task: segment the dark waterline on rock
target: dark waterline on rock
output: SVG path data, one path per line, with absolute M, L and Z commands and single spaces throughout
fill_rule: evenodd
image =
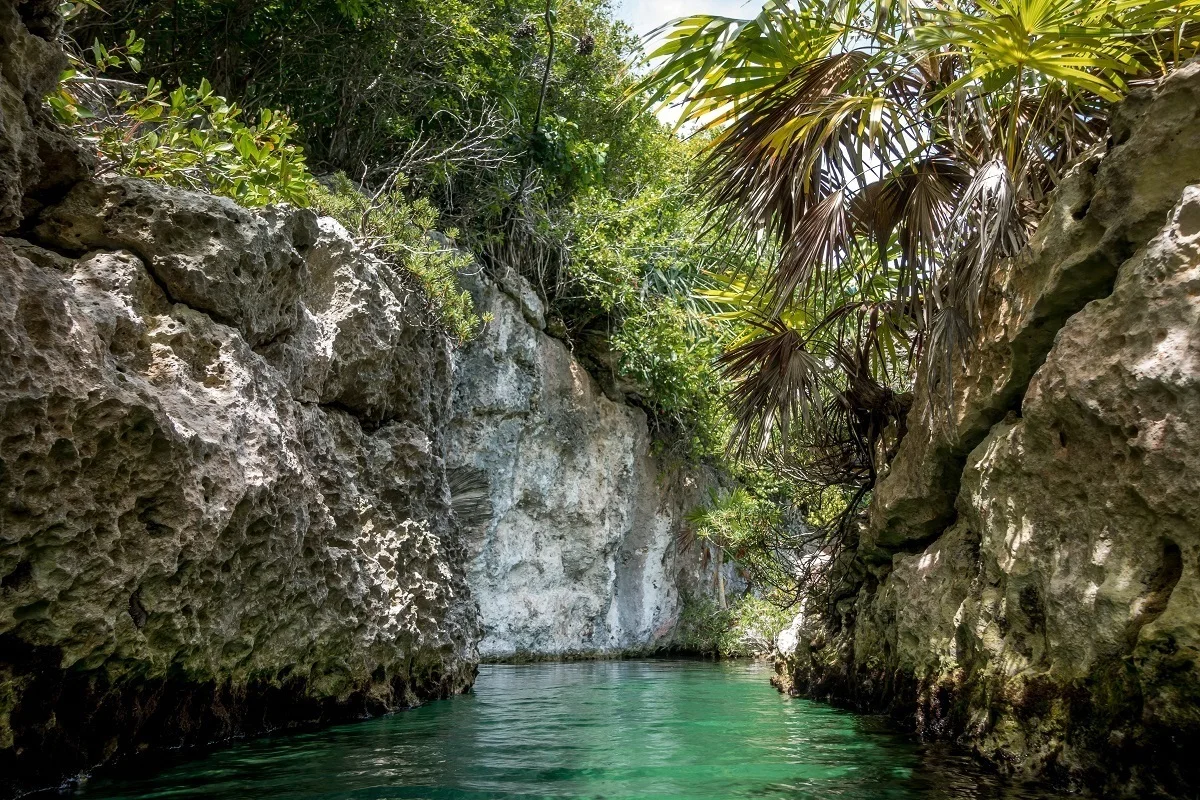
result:
M 807 701 L 786 698 L 767 686 L 768 667 L 744 662 L 630 661 L 482 666 L 474 693 L 392 716 L 317 732 L 248 741 L 146 774 L 153 761 L 139 761 L 140 777 L 93 779 L 74 796 L 91 800 L 182 798 L 297 800 L 312 798 L 371 800 L 410 798 L 465 800 L 479 798 L 791 798 L 797 800 L 960 800 L 1021 800 L 1052 797 L 1029 789 L 1007 787 L 964 757 L 922 749 L 876 720 Z

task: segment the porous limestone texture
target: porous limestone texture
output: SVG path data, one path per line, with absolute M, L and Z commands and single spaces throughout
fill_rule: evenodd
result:
M 1152 90 L 1139 90 L 1117 112 L 1108 146 L 1071 172 L 1029 246 L 989 289 L 981 335 L 956 377 L 957 396 L 943 431 L 930 427 L 939 402 L 920 386 L 906 436 L 875 496 L 859 547 L 834 569 L 837 592 L 828 606 L 801 615 L 781 639 L 780 684 L 794 691 L 872 709 L 889 709 L 928 737 L 954 738 L 1016 776 L 1098 788 L 1107 796 L 1197 796 L 1200 784 L 1200 494 L 1200 64 L 1192 63 Z
M 274 209 L 251 213 L 230 201 L 126 179 L 80 183 L 11 238 L 0 240 L 0 720 L 0 796 L 54 781 L 126 754 L 395 709 L 468 689 L 475 675 L 478 616 L 463 575 L 465 561 L 443 461 L 450 397 L 451 350 L 447 338 L 427 324 L 424 301 L 389 268 L 358 252 L 343 229 L 306 211 Z
M 493 318 L 481 338 L 456 354 L 454 413 L 448 432 L 447 467 L 486 487 L 491 519 L 466 528 L 468 582 L 484 619 L 480 655 L 491 659 L 599 655 L 652 650 L 669 642 L 685 595 L 717 594 L 719 562 L 706 546 L 688 538 L 683 515 L 705 501 L 708 491 L 718 485 L 715 473 L 701 468 L 665 469 L 653 455 L 645 412 L 608 398 L 562 342 L 541 332 L 541 314 L 530 310 L 532 291 L 521 277 L 510 274 L 502 286 L 480 277 L 467 281 L 479 309 Z M 730 595 L 744 588 L 731 565 L 724 565 L 722 578 Z
M 43 99 L 54 87 L 67 62 L 58 41 L 62 25 L 58 0 L 0 0 L 0 234 L 14 230 L 25 217 L 51 199 L 56 199 L 74 183 L 90 174 L 90 161 L 76 142 L 53 125 Z

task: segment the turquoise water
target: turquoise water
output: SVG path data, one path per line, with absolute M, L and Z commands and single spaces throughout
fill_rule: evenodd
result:
M 876 721 L 808 701 L 788 699 L 768 686 L 768 667 L 744 662 L 629 661 L 482 667 L 474 693 L 387 717 L 305 734 L 248 741 L 146 774 L 149 762 L 139 762 L 140 778 L 91 780 L 76 796 L 90 798 L 196 798 L 276 800 L 339 799 L 349 800 L 519 798 L 650 798 L 701 800 L 708 798 L 786 798 L 797 800 L 1015 799 L 1036 797 L 1029 792 L 1002 788 L 975 769 L 968 760 L 923 750 Z

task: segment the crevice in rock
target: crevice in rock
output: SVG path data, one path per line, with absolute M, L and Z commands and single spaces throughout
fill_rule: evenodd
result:
M 163 293 L 170 304 L 182 306 L 207 317 L 215 323 L 226 326 L 238 331 L 239 335 L 245 337 L 245 335 L 237 325 L 227 318 L 215 311 L 185 302 L 174 296 L 163 279 L 153 268 L 152 261 L 140 253 L 133 251 L 143 265 L 148 276 Z
M 32 227 L 21 232 L 20 237 L 34 246 L 63 257 L 75 260 L 82 260 L 94 254 L 127 252 L 135 256 L 142 265 L 147 275 L 163 294 L 169 304 L 182 306 L 207 317 L 215 323 L 231 328 L 245 338 L 244 332 L 232 321 L 215 311 L 183 301 L 173 294 L 166 283 L 153 267 L 153 260 L 134 246 L 120 249 L 96 248 L 78 250 L 64 247 L 49 241 L 37 234 Z M 278 338 L 290 333 L 289 329 L 276 336 Z
M 0 590 L 5 589 L 13 591 L 19 591 L 27 585 L 32 578 L 32 563 L 27 559 L 23 559 L 6 575 L 0 578 Z
M 295 331 L 291 328 L 287 328 L 283 330 L 260 343 L 251 345 L 251 349 L 257 354 L 262 355 L 274 345 L 283 343 L 290 339 Z
M 129 614 L 136 628 L 140 630 L 145 627 L 148 617 L 148 613 L 143 604 L 141 597 L 140 587 L 130 595 L 128 607 Z
M 1131 645 L 1136 642 L 1142 629 L 1156 620 L 1164 613 L 1173 592 L 1182 577 L 1183 569 L 1182 551 L 1178 544 L 1165 537 L 1161 542 L 1162 551 L 1158 568 L 1150 578 L 1146 586 L 1146 590 L 1134 603 L 1135 612 L 1131 618 L 1126 632 L 1127 640 Z
M 351 417 L 367 435 L 373 434 L 400 418 L 393 416 L 374 417 L 360 409 L 354 407 L 340 401 L 297 401 L 300 405 L 321 410 L 327 413 L 339 413 Z

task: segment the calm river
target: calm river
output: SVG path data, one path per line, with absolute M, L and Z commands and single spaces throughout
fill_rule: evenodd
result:
M 768 685 L 769 667 L 745 662 L 628 661 L 482 667 L 474 693 L 384 718 L 303 734 L 248 741 L 146 774 L 143 760 L 139 777 L 94 779 L 74 796 L 89 798 L 211 798 L 219 800 L 386 799 L 581 798 L 658 798 L 674 800 L 716 798 L 791 798 L 795 800 L 881 800 L 1044 797 L 998 786 L 964 759 L 928 751 L 889 731 L 876 720 L 780 695 Z

